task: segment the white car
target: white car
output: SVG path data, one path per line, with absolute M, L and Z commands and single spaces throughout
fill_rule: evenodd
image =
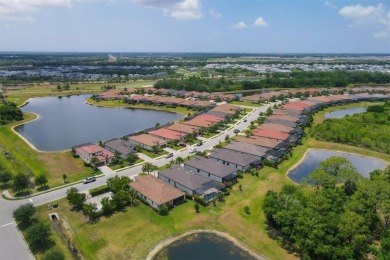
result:
M 89 177 L 85 179 L 84 179 L 83 183 L 85 184 L 96 181 L 96 177 Z
M 197 152 L 197 149 L 195 147 L 191 147 L 189 150 L 190 155 L 191 154 Z

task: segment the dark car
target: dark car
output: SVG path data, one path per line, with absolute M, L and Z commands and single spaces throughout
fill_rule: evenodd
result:
M 202 146 L 203 144 L 203 142 L 201 141 L 197 143 L 197 146 Z
M 84 179 L 83 183 L 85 184 L 96 181 L 96 177 L 89 177 L 85 179 Z
M 166 155 L 165 158 L 169 158 L 173 157 L 173 153 L 170 153 Z
M 243 122 L 247 122 L 247 119 L 244 119 Z
M 236 134 L 240 133 L 240 130 L 239 129 L 235 129 L 233 132 Z

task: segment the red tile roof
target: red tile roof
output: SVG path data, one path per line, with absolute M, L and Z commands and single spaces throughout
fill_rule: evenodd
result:
M 266 138 L 262 137 L 252 136 L 248 138 L 244 137 L 237 136 L 235 139 L 236 141 L 243 142 L 260 146 L 268 148 L 273 148 L 280 144 L 283 141 L 279 141 L 275 139 Z
M 180 140 L 183 136 L 184 138 L 185 134 L 172 130 L 165 128 L 160 128 L 160 129 L 149 131 L 148 134 L 154 135 L 160 137 L 161 137 L 172 140 Z
M 199 127 L 188 125 L 180 123 L 176 123 L 166 128 L 168 129 L 184 133 L 189 134 L 191 134 L 198 131 L 199 129 Z
M 216 116 L 208 114 L 202 114 L 197 116 L 193 119 L 208 121 L 206 122 L 219 122 L 223 120 L 223 118 Z
M 262 130 L 272 130 L 281 132 L 285 133 L 289 133 L 295 128 L 279 124 L 267 123 L 266 123 L 257 127 L 257 129 Z
M 281 132 L 268 129 L 256 129 L 254 130 L 253 131 L 253 135 L 262 137 L 274 139 L 281 140 L 286 140 L 289 138 L 289 134 Z
M 151 175 L 146 175 L 144 176 L 139 176 L 135 177 L 135 182 L 130 183 L 129 186 L 133 189 L 142 194 L 154 202 L 158 205 L 161 205 L 174 200 L 185 195 L 185 193 L 173 187 L 161 180 Z
M 151 147 L 155 145 L 163 145 L 167 143 L 168 142 L 164 140 L 151 135 L 145 134 L 140 134 L 142 135 L 131 136 L 127 139 L 140 143 L 144 144 Z
M 82 154 L 80 153 L 85 152 L 88 154 L 93 155 L 93 154 L 101 161 L 105 160 L 105 158 L 109 158 L 114 157 L 114 154 L 111 152 L 105 149 L 100 146 L 92 144 L 93 145 L 88 145 L 79 147 L 75 149 L 77 155 L 78 154 Z

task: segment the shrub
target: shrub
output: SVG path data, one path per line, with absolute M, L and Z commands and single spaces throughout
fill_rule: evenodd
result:
M 65 257 L 62 251 L 59 250 L 55 248 L 48 251 L 43 255 L 41 259 L 44 260 L 64 260 L 65 258 Z
M 244 211 L 247 215 L 251 214 L 250 210 L 251 209 L 247 206 L 244 207 Z
M 13 216 L 15 219 L 17 221 L 24 225 L 27 225 L 31 223 L 33 215 L 35 214 L 36 210 L 34 206 L 30 203 L 19 206 L 17 209 L 16 208 L 13 212 Z
M 89 190 L 89 194 L 93 197 L 107 192 L 111 189 L 106 185 L 105 185 L 95 188 Z
M 194 206 L 195 212 L 198 213 L 200 212 L 200 207 L 198 203 L 195 203 Z
M 207 206 L 207 204 L 204 198 L 201 197 L 197 195 L 194 196 L 194 201 L 197 203 L 201 204 L 203 206 Z
M 164 205 L 160 207 L 159 214 L 163 216 L 165 216 L 169 214 L 169 210 L 168 206 Z
M 26 234 L 26 239 L 31 246 L 36 249 L 44 247 L 46 247 L 51 241 L 50 237 L 51 233 L 49 225 L 46 224 L 41 222 L 37 222 L 28 228 Z

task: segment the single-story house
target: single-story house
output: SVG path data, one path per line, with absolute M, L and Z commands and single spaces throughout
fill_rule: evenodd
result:
M 273 130 L 267 129 L 254 129 L 253 131 L 253 135 L 256 136 L 267 138 L 274 139 L 282 141 L 286 141 L 289 137 L 289 134 Z
M 149 151 L 152 151 L 154 146 L 158 147 L 159 148 L 165 148 L 167 145 L 167 141 L 164 140 L 151 135 L 145 134 L 139 134 L 141 135 L 136 135 L 128 137 L 128 139 L 131 145 L 135 146 L 139 146 Z
M 104 148 L 114 153 L 115 154 L 116 152 L 119 153 L 121 158 L 124 159 L 130 155 L 130 154 L 135 152 L 135 148 L 128 140 L 118 139 L 111 139 L 113 140 L 105 141 L 104 144 Z
M 186 134 L 198 134 L 199 132 L 199 127 L 188 125 L 180 123 L 176 123 L 172 125 L 171 125 L 165 128 L 172 130 Z
M 217 161 L 227 165 L 228 166 L 236 168 L 236 169 L 244 171 L 251 167 L 257 168 L 262 165 L 262 163 L 261 159 L 257 156 L 250 154 L 240 152 L 227 149 L 215 149 L 217 150 L 212 151 L 210 155 L 210 158 Z
M 93 158 L 96 158 L 97 161 L 93 164 L 96 166 L 101 166 L 110 163 L 115 156 L 113 153 L 107 150 L 100 146 L 93 144 L 86 144 L 84 145 L 76 146 L 72 148 L 72 152 L 77 155 L 83 160 L 87 163 L 93 163 Z
M 252 136 L 248 138 L 239 136 L 238 136 L 234 138 L 236 139 L 235 140 L 239 142 L 250 144 L 263 147 L 269 149 L 273 149 L 282 143 L 284 142 L 273 139 L 261 137 Z
M 172 205 L 176 205 L 181 203 L 185 201 L 185 193 L 175 188 L 161 180 L 151 175 L 146 175 L 144 176 L 136 176 L 135 181 L 129 184 L 130 188 L 136 191 L 138 196 L 143 200 L 147 202 L 149 205 L 158 210 L 164 205 L 171 203 Z
M 162 180 L 172 186 L 192 196 L 197 195 L 203 197 L 207 202 L 215 198 L 217 193 L 225 188 L 225 186 L 215 181 L 201 175 L 199 175 L 185 169 L 178 165 L 173 164 L 170 168 L 163 171 L 158 172 L 158 178 Z
M 196 174 L 201 175 L 208 178 L 224 184 L 233 184 L 237 182 L 237 169 L 223 164 L 214 160 L 208 159 L 201 157 L 196 157 L 191 160 L 184 163 L 184 168 L 193 172 Z
M 237 152 L 250 155 L 255 156 L 257 160 L 263 160 L 264 157 L 269 148 L 262 147 L 257 145 L 240 141 L 232 141 L 230 144 L 226 145 L 223 149 L 231 150 Z M 251 138 L 246 138 L 249 139 Z
M 185 135 L 185 134 L 172 130 L 165 128 L 162 128 L 154 130 L 148 132 L 149 135 L 152 135 L 167 141 L 178 141 L 182 139 Z
M 279 124 L 291 127 L 297 127 L 298 123 L 280 119 L 271 119 L 267 118 L 266 123 L 270 123 Z

